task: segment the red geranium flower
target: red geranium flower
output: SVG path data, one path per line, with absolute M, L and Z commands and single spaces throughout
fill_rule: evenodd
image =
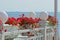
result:
M 55 17 L 49 15 L 47 21 L 48 21 L 54 25 L 58 24 L 57 23 L 57 21 Z
M 12 18 L 8 18 L 7 22 L 4 24 L 16 25 L 17 25 L 17 19 L 13 17 Z
M 22 17 L 24 17 L 24 14 L 22 14 Z
M 41 20 L 39 18 L 35 18 L 34 20 L 35 22 L 33 23 L 37 23 Z
M 22 22 L 22 18 L 17 18 L 17 22 L 20 23 Z
M 18 18 L 17 19 L 13 17 L 9 18 L 8 19 L 6 23 L 6 24 L 15 25 L 19 24 L 20 26 L 24 26 L 26 28 L 25 26 L 30 26 L 30 25 L 34 26 L 34 24 L 39 23 L 40 19 L 41 18 L 35 18 L 35 19 L 31 17 L 29 18 L 24 15 L 25 14 L 20 15 L 23 16 Z

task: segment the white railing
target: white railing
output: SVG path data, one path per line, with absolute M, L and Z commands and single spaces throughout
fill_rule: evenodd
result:
M 51 27 L 50 27 L 44 26 L 46 27 L 34 28 L 36 29 L 31 29 L 19 30 L 13 31 L 11 32 L 7 31 L 9 32 L 4 32 L 2 33 L 2 37 L 0 37 L 0 40 L 3 40 L 10 38 L 14 38 L 14 40 L 18 39 L 21 40 L 53 40 L 54 33 L 54 29 L 53 31 Z M 21 33 L 27 32 L 38 31 L 40 30 L 44 31 L 42 33 L 38 33 L 38 36 L 34 36 L 30 37 L 26 36 L 21 36 Z M 47 31 L 46 33 L 47 29 L 50 29 L 51 28 L 52 32 L 47 33 Z M 20 35 L 18 38 L 19 33 Z M 1 36 L 1 35 L 0 34 L 0 36 Z M 48 37 L 48 38 L 47 39 L 47 37 Z M 3 39 L 1 39 L 1 38 L 2 38 Z

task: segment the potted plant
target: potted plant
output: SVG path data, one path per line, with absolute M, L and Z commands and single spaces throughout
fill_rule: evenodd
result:
M 49 15 L 47 21 L 49 21 L 48 24 L 50 27 L 51 25 L 53 29 L 57 24 L 57 21 L 55 17 Z

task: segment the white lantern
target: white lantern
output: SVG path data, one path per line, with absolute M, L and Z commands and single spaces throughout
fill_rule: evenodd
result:
M 40 19 L 45 20 L 48 18 L 48 13 L 46 12 L 41 12 L 40 15 Z
M 4 11 L 0 11 L 0 18 L 4 24 L 7 20 L 8 18 L 8 17 L 7 13 Z

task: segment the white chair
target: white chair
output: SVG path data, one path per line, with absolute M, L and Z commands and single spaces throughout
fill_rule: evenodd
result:
M 35 18 L 36 14 L 37 13 L 31 12 L 29 12 L 29 17 Z
M 7 21 L 8 17 L 7 13 L 4 11 L 0 11 L 0 19 L 1 19 L 3 24 L 2 25 Z M 2 40 L 5 40 L 4 29 L 2 31 Z

